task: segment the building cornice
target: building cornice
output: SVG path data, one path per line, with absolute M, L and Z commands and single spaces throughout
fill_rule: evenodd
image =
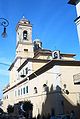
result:
M 61 53 L 60 55 L 64 57 L 73 57 L 77 55 L 75 54 L 65 54 Z
M 27 58 L 21 66 L 17 69 L 18 71 L 18 72 L 29 62 L 35 62 L 42 63 L 46 63 L 50 61 L 51 60 L 41 59 L 37 59 L 31 58 Z
M 52 56 L 52 52 L 54 51 L 46 50 L 38 50 L 35 54 L 33 58 L 35 58 L 42 55 L 46 56 L 49 55 L 47 56 Z M 68 57 L 73 57 L 77 55 L 75 54 L 74 54 L 66 53 L 68 54 L 60 53 L 61 56 Z
M 61 60 L 54 59 L 50 61 L 39 69 L 37 71 L 33 73 L 29 76 L 30 78 L 31 79 L 35 77 L 36 77 L 35 74 L 38 76 L 43 73 L 50 69 L 54 66 L 56 65 L 63 66 L 80 66 L 80 61 L 70 60 L 63 60 L 59 59 Z M 35 75 L 33 75 L 33 74 L 34 74 Z
M 32 45 L 34 44 L 28 41 L 26 42 L 18 41 L 17 46 L 16 44 L 16 49 L 17 49 L 19 45 Z
M 36 62 L 34 61 L 39 62 L 48 62 L 49 60 L 40 59 L 36 59 L 36 56 L 43 55 L 50 55 L 51 57 L 52 52 L 51 51 L 47 51 L 45 52 L 41 50 L 42 51 L 39 51 L 35 54 L 37 55 L 32 58 L 27 58 L 23 57 L 25 58 L 21 57 L 17 57 L 11 65 L 9 69 L 10 71 L 14 66 L 15 62 L 19 59 L 23 59 L 21 58 L 26 59 L 22 65 L 17 69 L 20 70 L 22 66 L 23 67 L 28 61 Z M 73 57 L 77 55 L 73 54 L 66 54 L 60 53 L 61 56 L 69 57 Z
M 79 16 L 73 21 L 77 24 L 76 25 L 80 24 L 80 16 Z
M 39 50 L 34 53 L 34 58 L 38 57 L 36 56 L 45 55 L 43 56 L 47 55 L 48 55 L 48 56 L 52 54 L 53 53 L 49 50 Z
M 59 60 L 55 59 L 57 60 L 52 60 L 50 61 L 39 69 L 34 72 L 30 75 L 28 76 L 29 80 L 31 80 L 37 76 L 38 76 L 50 69 L 54 66 L 56 65 L 65 66 L 80 66 L 80 61 L 68 60 L 60 60 L 62 59 Z M 25 79 L 18 83 L 12 87 L 8 89 L 5 91 L 3 91 L 3 94 L 11 90 L 17 86 L 23 83 L 28 80 L 26 77 Z
M 11 71 L 11 70 L 14 66 L 17 60 L 20 59 L 27 59 L 24 57 L 16 57 L 15 59 L 10 66 L 8 70 Z M 17 66 L 16 68 L 18 68 Z

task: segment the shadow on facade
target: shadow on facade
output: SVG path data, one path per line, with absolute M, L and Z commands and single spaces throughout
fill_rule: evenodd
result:
M 44 95 L 45 100 L 42 105 L 42 111 L 41 116 L 49 114 L 51 114 L 51 110 L 54 109 L 55 115 L 64 114 L 70 114 L 70 113 L 73 109 L 78 118 L 79 119 L 80 115 L 80 106 L 78 103 L 75 107 L 72 101 L 67 97 L 70 96 L 62 92 L 61 88 L 58 86 L 57 85 L 56 90 L 53 89 L 53 85 L 52 84 L 49 92 L 49 88 L 46 89 L 48 89 L 45 96 Z

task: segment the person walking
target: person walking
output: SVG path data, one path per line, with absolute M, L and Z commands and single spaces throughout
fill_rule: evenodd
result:
M 77 119 L 75 115 L 75 113 L 72 109 L 70 116 L 70 119 Z
M 52 108 L 51 115 L 50 119 L 56 119 L 55 116 L 54 110 Z

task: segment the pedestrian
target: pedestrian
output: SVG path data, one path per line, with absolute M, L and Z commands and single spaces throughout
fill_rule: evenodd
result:
M 75 113 L 72 109 L 70 116 L 70 119 L 76 119 Z
M 37 119 L 41 119 L 41 115 L 39 113 L 37 116 Z
M 47 114 L 47 119 L 50 119 L 50 113 Z
M 55 119 L 55 116 L 54 109 L 52 109 L 51 114 L 51 115 L 50 119 Z

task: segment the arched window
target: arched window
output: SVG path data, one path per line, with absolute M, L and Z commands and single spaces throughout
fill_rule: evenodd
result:
M 28 34 L 26 30 L 24 31 L 23 32 L 23 40 L 27 40 L 27 34 Z
M 46 91 L 47 93 L 48 89 L 48 88 L 46 84 L 43 84 L 43 91 L 45 92 Z
M 34 93 L 35 93 L 39 92 L 37 91 L 37 87 L 34 87 Z

